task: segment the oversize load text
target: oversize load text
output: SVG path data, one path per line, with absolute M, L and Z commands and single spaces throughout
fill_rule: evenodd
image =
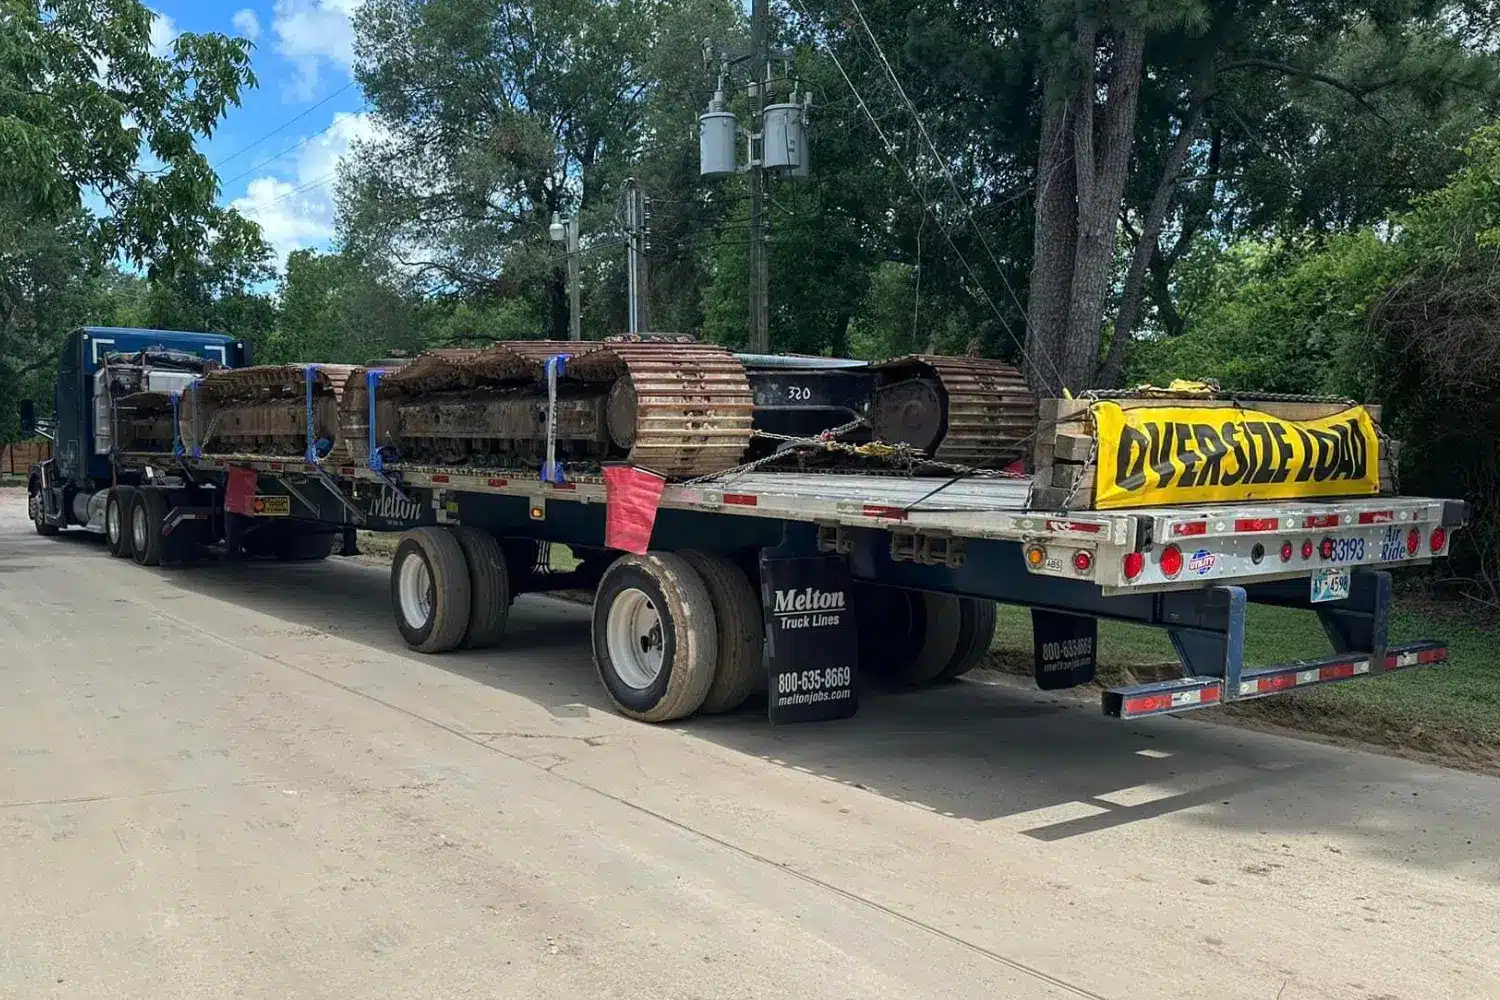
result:
M 1315 421 L 1287 421 L 1259 411 L 1234 408 L 1147 407 L 1127 410 L 1114 403 L 1104 402 L 1093 406 L 1099 442 L 1096 506 L 1102 507 L 1379 493 L 1379 435 L 1367 411 L 1358 406 Z

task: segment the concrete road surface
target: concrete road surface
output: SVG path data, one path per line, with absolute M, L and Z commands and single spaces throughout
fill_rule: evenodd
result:
M 520 600 L 503 649 L 430 658 L 407 652 L 390 621 L 384 572 L 349 561 L 149 571 L 110 558 L 97 538 L 74 532 L 43 540 L 24 519 L 24 498 L 10 490 L 0 503 L 0 993 L 17 998 L 704 998 L 1230 998 L 1371 1000 L 1500 996 L 1500 780 L 1177 719 L 1123 725 L 1047 697 L 978 683 L 870 700 L 850 723 L 772 729 L 754 711 L 667 728 L 634 724 L 608 712 L 589 663 L 587 610 L 541 597 Z

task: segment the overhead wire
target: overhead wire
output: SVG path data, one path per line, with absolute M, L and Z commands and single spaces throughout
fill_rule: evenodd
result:
M 981 297 L 995 315 L 1001 326 L 1016 345 L 1021 355 L 1033 368 L 1037 365 L 1027 349 L 1025 339 L 1018 336 L 988 292 L 981 277 L 954 241 L 951 229 L 928 201 L 912 171 L 897 155 L 898 146 L 889 136 L 869 107 L 868 103 L 850 76 L 841 60 L 831 46 L 824 45 L 842 79 L 857 99 L 859 106 L 871 123 L 888 154 L 896 159 L 925 212 L 931 215 L 955 256 L 967 271 Z M 810 22 L 814 20 L 801 0 L 790 0 Z M 1044 349 L 1043 353 L 1054 376 L 1060 378 L 1060 373 L 1054 361 Z M 1006 287 L 1010 289 L 1009 282 L 1005 280 Z M 1021 310 L 1024 322 L 1025 313 Z
M 356 81 L 351 81 L 330 94 L 321 100 L 260 137 L 213 164 L 212 168 L 216 171 L 229 162 L 235 159 L 309 115 L 321 107 L 327 104 L 354 86 Z
M 942 156 L 926 127 L 923 117 L 901 83 L 857 0 L 848 0 L 867 36 L 886 74 L 918 128 L 924 141 L 958 202 L 964 209 L 964 215 L 996 270 L 997 274 L 1019 311 L 1026 333 L 1030 333 L 1029 317 L 982 229 L 975 220 L 973 211 L 953 175 L 946 158 Z M 938 218 L 939 225 L 954 251 L 971 275 L 1008 334 L 1017 344 L 1023 358 L 1035 365 L 1026 348 L 1025 339 L 1017 337 L 962 254 L 954 244 L 947 228 Z M 1037 343 L 1059 385 L 1063 381 L 1060 369 L 1045 346 Z M 858 91 L 832 47 L 828 46 L 828 51 L 851 90 Z M 925 197 L 917 188 L 915 180 L 908 175 L 914 189 L 926 208 Z M 807 12 L 801 0 L 791 0 L 806 16 Z M 861 99 L 861 107 L 867 108 L 867 104 Z

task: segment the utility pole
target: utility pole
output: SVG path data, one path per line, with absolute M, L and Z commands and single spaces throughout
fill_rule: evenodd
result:
M 751 111 L 749 182 L 750 189 L 749 250 L 749 338 L 751 353 L 766 354 L 770 352 L 769 331 L 768 270 L 765 235 L 763 173 L 764 154 L 763 113 L 766 86 L 770 75 L 767 40 L 768 0 L 752 0 L 751 25 L 751 67 L 752 79 L 749 92 Z
M 567 250 L 570 305 L 569 330 L 569 339 L 573 341 L 581 341 L 580 245 L 579 222 L 576 216 L 562 221 L 555 212 L 549 230 L 550 237 L 553 241 L 564 242 Z
M 645 246 L 647 232 L 648 202 L 634 178 L 627 180 L 625 194 L 625 212 L 628 237 L 628 266 L 627 271 L 629 296 L 629 333 L 642 333 L 650 330 L 648 295 L 648 259 Z

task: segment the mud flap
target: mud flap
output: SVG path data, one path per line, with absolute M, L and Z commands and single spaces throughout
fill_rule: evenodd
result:
M 1042 690 L 1061 690 L 1091 683 L 1096 676 L 1098 622 L 1095 618 L 1035 609 L 1031 611 L 1034 640 L 1034 673 L 1038 688 Z
M 764 653 L 768 677 L 768 715 L 773 724 L 832 720 L 852 717 L 857 711 L 858 645 L 852 603 L 852 582 L 846 561 L 836 555 L 779 559 L 762 556 L 760 566 L 766 640 Z

